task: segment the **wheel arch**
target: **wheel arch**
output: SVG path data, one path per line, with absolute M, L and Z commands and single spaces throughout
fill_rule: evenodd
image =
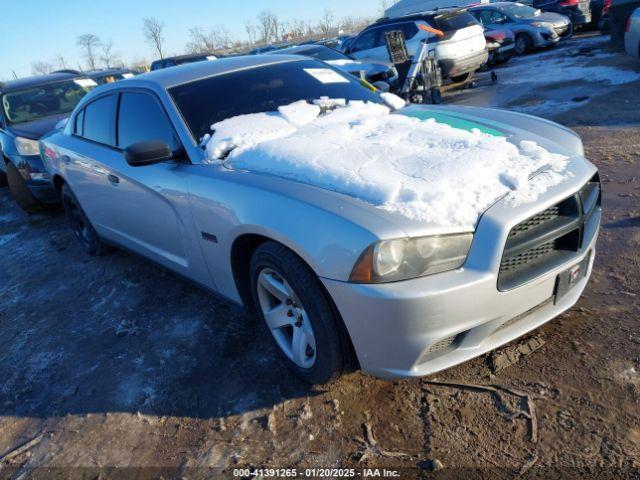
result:
M 61 192 L 63 185 L 67 183 L 66 182 L 62 176 L 56 173 L 53 177 L 52 181 L 56 194 L 61 198 Z
M 350 370 L 359 369 L 359 364 L 352 341 L 340 312 L 327 289 L 313 267 L 296 248 L 286 244 L 267 234 L 255 233 L 243 233 L 233 240 L 231 251 L 231 266 L 235 284 L 244 306 L 248 313 L 253 316 L 256 312 L 250 282 L 250 267 L 253 254 L 263 243 L 272 242 L 277 243 L 293 252 L 318 278 L 318 283 L 322 292 L 327 300 L 338 323 L 339 333 L 344 340 L 343 344 L 345 348 L 343 352 L 346 368 Z

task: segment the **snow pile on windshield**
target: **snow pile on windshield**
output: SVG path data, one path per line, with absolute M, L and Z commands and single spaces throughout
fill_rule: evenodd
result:
M 498 199 L 511 192 L 511 202 L 519 203 L 533 201 L 550 187 L 561 182 L 566 174 L 567 157 L 549 152 L 534 142 L 524 141 L 517 146 L 506 139 L 476 130 L 469 131 L 455 128 L 432 119 L 424 121 L 399 114 L 391 114 L 390 109 L 382 105 L 354 101 L 345 106 L 326 111 L 326 105 L 332 103 L 325 100 L 314 106 L 303 101 L 280 108 L 278 112 L 261 113 L 230 118 L 212 126 L 213 133 L 206 143 L 207 158 L 213 162 L 223 161 L 233 168 L 270 174 L 313 185 L 355 197 L 384 210 L 400 213 L 408 218 L 449 227 L 473 229 L 482 213 Z

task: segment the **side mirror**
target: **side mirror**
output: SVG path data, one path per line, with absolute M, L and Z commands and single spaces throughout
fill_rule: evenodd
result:
M 130 166 L 137 167 L 147 166 L 163 162 L 173 158 L 173 154 L 169 146 L 164 141 L 158 140 L 154 140 L 152 141 L 146 141 L 133 144 L 125 148 L 124 153 L 125 159 Z

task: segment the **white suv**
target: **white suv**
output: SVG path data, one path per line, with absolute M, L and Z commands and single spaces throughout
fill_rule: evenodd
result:
M 383 19 L 366 28 L 352 41 L 345 52 L 357 59 L 390 61 L 386 45 L 385 33 L 400 30 L 404 32 L 409 56 L 416 54 L 424 40 L 433 45 L 436 59 L 441 67 L 443 78 L 461 79 L 478 69 L 487 61 L 488 55 L 482 26 L 465 9 L 448 9 L 391 19 Z

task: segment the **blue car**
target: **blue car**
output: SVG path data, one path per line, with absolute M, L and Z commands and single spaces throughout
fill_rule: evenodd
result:
M 42 205 L 57 202 L 58 200 L 40 156 L 38 141 L 43 135 L 54 129 L 56 125 L 67 117 L 77 104 L 97 83 L 86 76 L 72 73 L 61 72 L 47 75 L 26 78 L 0 83 L 0 186 L 8 186 L 19 206 L 28 212 L 32 212 Z

